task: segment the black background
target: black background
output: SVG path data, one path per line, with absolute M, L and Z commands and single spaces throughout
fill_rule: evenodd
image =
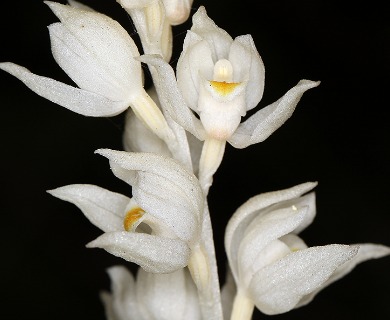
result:
M 385 8 L 376 1 L 365 2 L 301 1 L 194 1 L 193 12 L 201 5 L 205 6 L 210 17 L 233 36 L 251 33 L 266 67 L 266 83 L 264 97 L 258 107 L 263 107 L 276 100 L 301 79 L 321 80 L 320 86 L 305 93 L 292 118 L 266 141 L 243 150 L 228 147 L 222 164 L 215 177 L 209 198 L 222 281 L 224 274 L 223 234 L 226 223 L 236 208 L 250 197 L 262 192 L 286 188 L 307 181 L 319 181 L 316 189 L 318 213 L 314 223 L 301 234 L 308 245 L 369 242 L 390 245 L 389 178 L 389 118 L 390 24 Z M 44 191 L 72 183 L 90 183 L 131 196 L 131 189 L 112 175 L 106 159 L 93 153 L 97 148 L 122 149 L 121 138 L 123 115 L 110 118 L 89 118 L 73 113 L 38 96 L 28 89 L 18 80 L 4 72 L 0 72 L 1 89 L 1 142 L 2 224 L 0 239 L 2 245 L 0 319 L 105 319 L 98 295 L 99 290 L 110 288 L 105 268 L 117 264 L 132 265 L 99 249 L 86 249 L 84 245 L 101 234 L 73 205 L 50 196 Z M 310 305 L 273 318 L 278 319 L 385 319 L 390 317 L 390 257 L 360 264 L 351 274 L 321 292 Z M 1 3 L 1 40 L 0 61 L 11 61 L 27 67 L 33 72 L 73 84 L 51 57 L 47 25 L 58 20 L 42 1 L 20 0 Z M 136 38 L 130 19 L 114 0 L 84 0 L 86 4 L 116 19 Z M 178 58 L 186 30 L 191 26 L 189 22 L 175 29 L 173 65 Z M 268 318 L 256 311 L 253 319 Z

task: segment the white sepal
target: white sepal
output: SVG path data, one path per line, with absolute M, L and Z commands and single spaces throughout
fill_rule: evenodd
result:
M 121 230 L 123 229 L 123 219 L 129 204 L 132 200 L 129 198 L 120 194 L 112 192 L 94 185 L 80 184 L 75 184 L 57 188 L 52 190 L 48 190 L 48 193 L 58 198 L 75 204 L 84 214 L 90 222 L 105 232 L 109 232 Z
M 168 273 L 177 270 L 186 266 L 191 252 L 186 242 L 179 239 L 173 239 L 142 233 L 135 233 L 124 231 L 113 232 L 105 233 L 93 241 L 87 244 L 87 248 L 101 248 L 116 256 L 139 265 L 147 272 L 162 273 Z
M 263 313 L 271 315 L 287 312 L 295 307 L 302 297 L 313 291 L 324 283 L 338 267 L 355 256 L 358 251 L 358 246 L 338 245 L 330 245 L 310 248 L 292 253 L 277 261 L 259 270 L 254 276 L 249 287 L 249 291 L 254 300 L 256 307 L 260 309 Z
M 244 148 L 250 145 L 264 141 L 266 139 L 282 125 L 293 113 L 304 92 L 319 85 L 321 83 L 308 80 L 301 80 L 296 86 L 291 89 L 281 98 L 267 107 L 263 108 L 258 111 L 244 122 L 240 124 L 234 134 L 228 140 L 230 144 L 237 148 Z

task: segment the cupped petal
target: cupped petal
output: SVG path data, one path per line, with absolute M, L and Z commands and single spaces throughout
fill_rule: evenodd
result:
M 190 249 L 186 243 L 179 239 L 171 239 L 143 233 L 132 233 L 124 231 L 120 232 L 111 232 L 102 234 L 101 236 L 87 244 L 87 248 L 101 248 L 116 256 L 137 264 L 147 272 L 162 273 L 167 273 L 175 271 L 186 266 L 188 262 L 190 254 Z
M 52 53 L 54 58 L 58 64 L 81 89 L 99 94 L 104 96 L 111 100 L 116 101 L 127 100 L 128 89 L 121 83 L 111 75 L 110 71 L 103 68 L 99 59 L 88 50 L 90 49 L 82 43 L 61 23 L 54 23 L 48 27 L 51 43 Z
M 174 231 L 179 238 L 190 243 L 197 241 L 199 236 L 202 220 L 204 201 L 203 193 L 196 177 L 177 162 L 171 158 L 160 155 L 148 153 L 131 153 L 106 149 L 100 149 L 95 152 L 109 159 L 114 174 L 119 178 L 132 185 L 133 189 L 133 196 L 135 200 L 142 209 L 149 214 L 161 220 Z
M 289 118 L 290 118 L 304 92 L 319 85 L 319 81 L 316 82 L 308 80 L 301 80 L 296 86 L 291 89 L 281 98 L 267 107 L 263 108 L 250 117 L 245 122 L 241 123 L 235 132 L 228 141 L 233 147 L 241 149 L 253 144 L 261 142 L 265 140 L 285 122 Z
M 105 306 L 106 315 L 108 312 L 113 319 L 123 320 L 134 319 L 146 320 L 147 318 L 141 316 L 136 299 L 136 287 L 133 275 L 123 266 L 117 265 L 107 269 L 111 282 L 111 294 L 104 292 L 100 294 Z
M 173 120 L 200 140 L 204 140 L 206 136 L 205 131 L 199 119 L 197 119 L 187 105 L 177 85 L 175 74 L 171 66 L 161 56 L 155 55 L 142 55 L 139 60 L 145 63 L 150 67 L 155 68 L 158 78 L 158 82 L 156 86 L 162 109 L 169 113 Z
M 117 115 L 127 109 L 129 106 L 128 102 L 124 101 L 113 101 L 101 95 L 91 92 L 73 87 L 58 81 L 31 73 L 29 70 L 13 63 L 7 62 L 3 63 L 0 63 L 0 68 L 14 76 L 23 82 L 26 86 L 37 94 L 47 99 L 72 111 L 87 116 L 100 117 Z
M 257 308 L 264 313 L 270 315 L 282 313 L 286 312 L 294 308 L 302 297 L 314 291 L 326 281 L 335 271 L 339 267 L 347 261 L 352 259 L 358 252 L 358 246 L 338 245 L 330 245 L 310 248 L 292 253 L 277 261 L 259 270 L 254 276 L 250 284 L 249 290 Z
M 192 319 L 190 320 L 201 319 L 200 314 L 199 305 L 196 288 L 189 274 L 187 269 L 184 268 L 168 274 L 157 274 L 146 272 L 141 269 L 138 271 L 136 284 L 137 288 L 137 294 L 138 304 L 144 313 L 147 314 L 147 319 L 154 320 L 173 320 Z
M 208 17 L 206 10 L 204 6 L 200 6 L 193 16 L 192 19 L 193 24 L 190 30 L 195 33 L 208 42 L 211 50 L 212 57 L 214 62 L 216 62 L 220 59 L 226 59 L 229 53 L 230 47 L 233 41 L 232 37 L 224 30 L 218 27 L 213 20 Z
M 112 192 L 94 185 L 82 184 L 74 184 L 46 191 L 55 197 L 74 204 L 83 212 L 90 222 L 105 232 L 109 232 L 123 230 L 123 218 L 126 209 L 131 201 L 131 199 L 120 194 Z
M 248 226 L 245 230 L 245 234 L 241 241 L 239 246 L 237 259 L 239 262 L 237 271 L 232 264 L 232 271 L 239 283 L 245 287 L 250 281 L 253 275 L 260 269 L 274 261 L 276 256 L 280 258 L 287 253 L 289 253 L 289 248 L 287 251 L 275 246 L 270 249 L 268 249 L 266 253 L 262 252 L 266 247 L 279 238 L 293 231 L 302 221 L 305 215 L 306 207 L 298 208 L 291 206 L 292 207 L 273 210 L 264 214 L 259 214 Z M 279 251 L 284 255 L 279 257 Z
M 247 82 L 246 89 L 246 111 L 250 110 L 257 106 L 263 96 L 265 76 L 265 70 L 263 62 L 256 48 L 251 35 L 244 35 L 235 38 L 230 48 L 229 56 L 228 60 L 232 63 L 233 69 L 233 82 Z
M 260 211 L 279 202 L 297 198 L 313 189 L 318 184 L 315 182 L 307 182 L 287 189 L 260 194 L 251 198 L 238 208 L 228 222 L 225 233 L 225 249 L 230 261 L 231 267 L 237 269 L 237 261 L 238 251 L 241 240 L 244 236 L 249 223 L 258 215 Z
M 61 22 L 78 41 L 84 45 L 89 55 L 89 59 L 91 56 L 100 63 L 102 69 L 120 84 L 124 88 L 128 89 L 127 95 L 130 96 L 136 91 L 142 88 L 142 71 L 140 62 L 132 58 L 140 55 L 137 47 L 133 40 L 127 32 L 119 23 L 107 16 L 101 13 L 82 10 L 67 5 L 63 5 L 55 2 L 45 1 L 45 2 Z
M 315 296 L 323 289 L 328 286 L 332 283 L 347 275 L 349 273 L 359 264 L 368 260 L 381 258 L 390 255 L 390 247 L 378 244 L 365 243 L 363 244 L 355 244 L 360 247 L 358 252 L 353 258 L 342 265 L 336 269 L 336 270 L 327 281 L 314 291 L 308 295 L 304 296 L 297 305 L 296 308 L 303 306 L 307 304 L 312 301 Z
M 211 49 L 207 41 L 203 40 L 197 35 L 191 31 L 187 31 L 186 37 L 184 41 L 183 51 L 180 55 L 176 68 L 177 84 L 187 105 L 193 110 L 199 113 L 198 106 L 198 98 L 200 90 L 201 79 L 212 80 L 213 76 L 214 61 L 212 60 L 211 53 Z

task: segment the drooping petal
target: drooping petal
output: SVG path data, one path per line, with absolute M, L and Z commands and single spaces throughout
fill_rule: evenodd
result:
M 147 272 L 162 273 L 167 273 L 175 271 L 186 266 L 190 255 L 190 250 L 187 244 L 183 241 L 179 239 L 171 239 L 143 233 L 132 233 L 125 231 L 120 232 L 115 232 L 105 233 L 93 241 L 87 244 L 87 248 L 101 248 L 116 256 L 139 265 Z
M 336 271 L 332 274 L 330 278 L 317 289 L 313 292 L 303 297 L 296 307 L 300 307 L 305 305 L 312 301 L 313 299 L 318 293 L 320 291 L 332 283 L 347 275 L 349 273 L 359 264 L 368 260 L 381 258 L 390 255 L 390 247 L 378 244 L 364 243 L 366 244 L 355 244 L 360 247 L 358 252 L 353 258 L 342 265 L 336 269 Z
M 231 46 L 228 60 L 232 63 L 234 72 L 233 75 L 233 82 L 240 82 L 247 81 L 246 90 L 246 111 L 250 110 L 256 107 L 260 101 L 263 95 L 265 76 L 265 70 L 263 62 L 256 48 L 253 40 L 250 35 L 245 35 L 236 37 Z
M 129 106 L 128 102 L 124 101 L 113 101 L 105 97 L 95 93 L 73 87 L 58 81 L 31 73 L 29 70 L 13 63 L 7 62 L 3 63 L 0 63 L 0 68 L 14 76 L 20 80 L 29 88 L 37 94 L 74 112 L 87 116 L 101 117 L 104 116 L 114 116 L 126 110 Z
M 250 145 L 264 141 L 266 139 L 275 131 L 291 116 L 304 92 L 319 85 L 321 83 L 307 80 L 301 80 L 296 86 L 291 89 L 281 98 L 267 107 L 261 109 L 244 122 L 240 124 L 235 132 L 228 141 L 231 145 L 239 149 L 244 148 Z
M 131 200 L 127 197 L 117 193 L 112 192 L 94 185 L 80 184 L 74 184 L 47 191 L 52 195 L 58 198 L 75 204 L 84 214 L 89 220 L 93 224 L 105 232 L 109 232 L 123 230 L 123 217 L 125 213 L 125 210 Z
M 200 311 L 196 288 L 187 270 L 183 268 L 168 274 L 160 274 L 148 273 L 141 269 L 138 271 L 136 284 L 137 288 L 137 294 L 138 304 L 143 312 L 147 315 L 147 319 L 154 320 L 179 320 L 186 319 L 193 320 L 200 319 Z
M 291 253 L 278 261 L 259 270 L 254 276 L 250 284 L 249 289 L 257 307 L 261 311 L 266 314 L 272 315 L 286 312 L 294 308 L 302 297 L 315 290 L 325 282 L 339 266 L 351 259 L 357 254 L 358 246 L 336 245 L 326 245 L 328 246 L 312 247 L 304 250 Z
M 158 84 L 156 84 L 156 88 L 159 95 L 161 106 L 167 112 L 171 115 L 172 119 L 200 140 L 204 140 L 206 135 L 203 127 L 199 119 L 198 120 L 188 107 L 182 95 L 177 86 L 175 74 L 170 64 L 164 61 L 161 56 L 155 55 L 142 55 L 139 60 L 147 64 L 151 67 L 155 68 L 158 76 Z
M 142 209 L 149 214 L 161 220 L 174 231 L 179 238 L 190 243 L 198 239 L 201 227 L 204 201 L 202 190 L 196 177 L 177 162 L 171 158 L 149 153 L 131 153 L 106 149 L 100 149 L 95 152 L 102 155 L 109 159 L 114 174 L 119 178 L 132 185 L 133 189 L 133 196 L 135 200 Z
M 107 269 L 111 282 L 111 294 L 104 292 L 101 296 L 102 300 L 105 301 L 105 311 L 113 315 L 113 319 L 123 320 L 134 319 L 146 320 L 147 318 L 141 316 L 136 299 L 136 287 L 133 275 L 123 266 L 117 265 Z
M 271 192 L 261 194 L 253 197 L 239 207 L 230 219 L 226 228 L 225 235 L 225 247 L 231 266 L 231 268 L 237 270 L 237 263 L 236 258 L 238 255 L 238 251 L 241 240 L 244 237 L 246 229 L 250 223 L 259 212 L 259 211 L 277 203 L 288 200 L 300 197 L 300 196 L 314 188 L 318 184 L 315 182 L 307 182 L 287 189 Z

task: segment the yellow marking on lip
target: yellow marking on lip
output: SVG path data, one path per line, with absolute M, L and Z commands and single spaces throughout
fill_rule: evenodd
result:
M 127 231 L 131 230 L 136 221 L 140 219 L 143 216 L 144 212 L 141 207 L 135 207 L 127 212 L 123 222 L 124 228 Z
M 218 92 L 219 94 L 224 96 L 228 95 L 233 92 L 236 87 L 240 85 L 240 83 L 233 82 L 229 82 L 221 81 L 223 82 L 217 81 L 209 81 L 214 90 Z

